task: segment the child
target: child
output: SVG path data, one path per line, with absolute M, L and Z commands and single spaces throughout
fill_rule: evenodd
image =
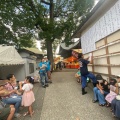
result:
M 31 118 L 34 112 L 32 108 L 32 104 L 35 100 L 34 94 L 32 90 L 33 89 L 32 78 L 33 77 L 27 76 L 26 79 L 26 85 L 25 83 L 22 88 L 22 84 L 24 83 L 20 82 L 19 81 L 19 86 L 21 91 L 24 91 L 22 98 L 22 105 L 26 107 L 28 107 L 28 112 L 25 112 L 23 116 L 25 116 L 29 114 L 30 114 Z
M 81 76 L 80 78 L 81 74 L 79 69 L 78 71 L 75 75 L 75 78 L 77 78 L 77 82 L 80 83 L 81 83 Z
M 116 92 L 116 86 L 115 85 L 117 81 L 115 80 L 117 79 L 111 79 L 110 82 L 110 92 L 105 98 L 107 102 L 106 108 L 107 107 L 109 107 L 112 101 L 116 96 L 117 95 Z

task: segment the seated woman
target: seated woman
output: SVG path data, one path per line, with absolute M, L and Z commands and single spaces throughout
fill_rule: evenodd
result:
M 0 108 L 0 120 L 12 120 L 13 116 L 14 116 L 15 110 L 14 105 L 10 105 L 9 107 L 4 107 Z M 3 88 L 3 86 L 0 86 L 0 97 L 3 96 L 5 96 L 10 94 L 12 93 L 8 91 Z M 1 101 L 0 100 L 0 102 L 1 102 Z M 1 104 L 2 106 L 2 103 Z
M 75 75 L 75 78 L 77 78 L 77 82 L 80 83 L 81 81 L 81 76 L 80 78 L 81 74 L 79 69 L 78 71 Z
M 13 96 L 17 96 L 21 98 L 22 98 L 21 95 L 21 94 L 18 90 L 18 88 L 15 76 L 13 75 L 15 74 L 9 74 L 7 77 L 8 81 L 5 86 L 6 89 L 9 90 L 14 90 L 15 88 L 16 92 L 16 93 L 13 94 Z
M 120 100 L 118 100 L 115 98 L 116 99 L 112 100 L 111 104 L 111 108 L 114 115 L 116 117 L 120 119 Z M 120 94 L 120 75 L 118 75 L 117 80 L 117 82 L 115 86 L 116 86 L 116 93 L 119 94 Z M 119 96 L 120 98 L 120 95 Z
M 100 106 L 104 106 L 106 103 L 105 98 L 105 94 L 106 96 L 109 92 L 109 85 L 107 81 L 105 80 L 100 80 L 102 81 L 97 81 L 96 87 L 93 88 L 94 95 L 94 99 L 93 102 L 94 103 L 98 101 Z
M 107 105 L 105 106 L 109 107 L 113 99 L 116 97 L 117 93 L 116 94 L 117 90 L 116 92 L 116 86 L 115 86 L 117 81 L 116 80 L 116 79 L 111 78 L 110 81 L 110 92 L 105 98 L 107 102 Z
M 9 81 L 10 82 L 7 82 L 4 88 L 5 89 L 9 91 L 10 93 L 11 94 L 2 97 L 3 104 L 4 103 L 10 105 L 14 105 L 15 107 L 15 112 L 14 116 L 16 117 L 20 117 L 21 115 L 18 113 L 19 109 L 20 105 L 21 107 L 21 102 L 22 98 L 20 94 L 16 88 L 15 85 L 16 87 L 16 79 L 14 75 L 13 74 L 9 74 L 7 78 Z M 20 95 L 17 95 L 18 94 Z

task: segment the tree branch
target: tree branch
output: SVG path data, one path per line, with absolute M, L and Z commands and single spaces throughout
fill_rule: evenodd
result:
M 40 1 L 45 4 L 50 5 L 50 3 L 43 0 Z

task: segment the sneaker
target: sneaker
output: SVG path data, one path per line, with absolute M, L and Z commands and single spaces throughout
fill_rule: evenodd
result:
M 19 118 L 21 115 L 22 114 L 16 113 L 14 115 L 15 118 Z
M 48 83 L 52 83 L 51 79 L 50 81 L 49 79 Z
M 83 95 L 87 94 L 87 92 L 82 92 L 82 96 Z
M 47 84 L 44 86 L 49 87 L 49 85 Z
M 92 100 L 93 104 L 94 103 L 98 102 L 98 100 Z
M 44 88 L 46 88 L 46 86 L 44 85 L 41 86 Z

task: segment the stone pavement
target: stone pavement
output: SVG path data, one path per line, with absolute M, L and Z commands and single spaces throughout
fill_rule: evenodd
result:
M 40 120 L 76 120 L 77 117 L 81 119 L 79 120 L 114 120 L 114 119 L 110 111 L 110 108 L 102 107 L 97 104 L 99 103 L 92 103 L 93 93 L 91 88 L 87 87 L 88 94 L 83 96 L 82 94 L 81 96 L 81 88 L 80 84 L 77 83 L 74 77 L 75 71 L 66 72 L 64 71 L 59 71 L 61 72 L 57 72 L 53 73 L 52 77 L 53 81 L 53 85 L 52 83 L 46 90 L 42 111 L 41 115 Z
M 18 119 L 13 119 L 16 120 L 78 120 L 75 118 L 80 118 L 80 120 L 115 120 L 112 115 L 110 111 L 110 108 L 102 107 L 99 106 L 98 103 L 92 103 L 93 93 L 91 88 L 89 87 L 86 88 L 88 94 L 87 94 L 83 96 L 81 94 L 81 88 L 80 84 L 77 83 L 75 78 L 74 77 L 76 70 L 65 70 L 59 71 L 58 69 L 58 71 L 53 73 L 52 76 L 53 83 L 49 85 L 49 87 L 45 89 L 45 88 L 40 87 L 39 83 L 35 84 L 34 89 L 34 91 L 36 99 L 35 103 L 33 105 L 35 112 L 32 118 L 30 118 L 30 116 L 21 117 Z M 24 109 L 20 111 L 20 113 L 24 113 L 25 109 L 23 108 Z

